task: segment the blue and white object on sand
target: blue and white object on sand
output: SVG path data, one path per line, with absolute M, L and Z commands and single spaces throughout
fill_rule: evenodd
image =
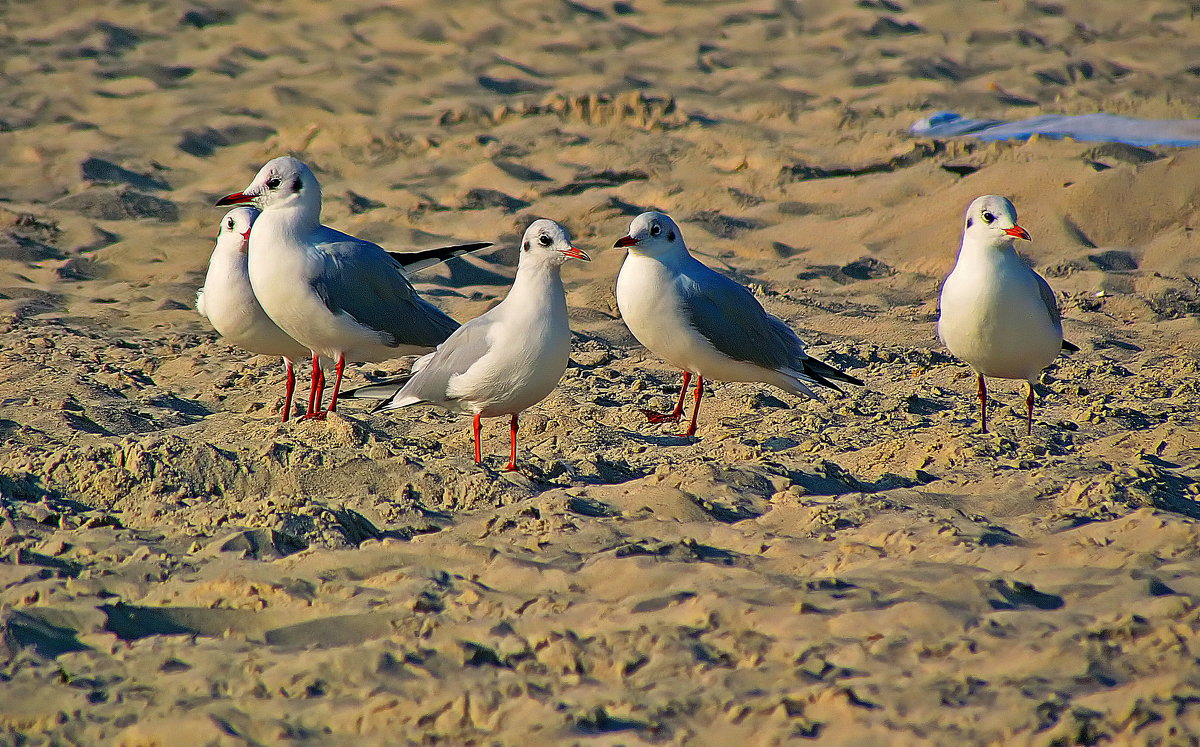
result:
M 1025 140 L 1035 135 L 1053 138 L 1067 138 L 1089 142 L 1117 142 L 1137 146 L 1174 146 L 1185 147 L 1200 146 L 1200 119 L 1172 120 L 1146 120 L 1101 113 L 1082 115 L 1045 115 L 1013 122 L 991 119 L 972 119 L 953 112 L 939 112 L 915 123 L 910 129 L 911 134 L 934 138 L 969 136 L 986 141 Z

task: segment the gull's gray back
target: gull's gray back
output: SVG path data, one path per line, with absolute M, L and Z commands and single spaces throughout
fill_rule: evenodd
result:
M 383 334 L 391 346 L 437 347 L 460 325 L 442 311 L 419 297 L 405 276 L 401 265 L 378 246 L 326 228 L 329 240 L 317 245 L 324 255 L 324 266 L 313 282 L 315 290 L 333 313 L 345 312 L 360 323 Z
M 686 316 L 696 330 L 720 352 L 733 359 L 754 364 L 770 370 L 793 368 L 806 357 L 801 341 L 786 324 L 766 312 L 751 292 L 738 283 L 694 260 L 682 271 L 677 284 Z

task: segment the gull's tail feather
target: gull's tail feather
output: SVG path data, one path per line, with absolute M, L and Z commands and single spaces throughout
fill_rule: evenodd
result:
M 466 244 L 457 245 L 414 252 L 388 252 L 388 254 L 398 261 L 403 267 L 405 274 L 411 274 L 431 266 L 447 261 L 452 258 L 483 249 L 493 245 L 491 242 L 474 242 Z
M 352 389 L 340 394 L 339 398 L 376 400 L 378 403 L 372 412 L 383 409 L 395 396 L 412 377 L 411 373 L 402 376 Z
M 420 404 L 426 404 L 429 402 L 414 395 L 406 395 L 402 398 L 394 397 L 381 401 L 371 412 L 377 412 L 394 410 Z
M 817 383 L 814 379 L 802 372 L 791 369 L 782 369 L 777 372 L 787 378 L 782 382 L 772 382 L 781 388 L 795 395 L 818 401 L 822 399 L 816 392 L 807 385 Z

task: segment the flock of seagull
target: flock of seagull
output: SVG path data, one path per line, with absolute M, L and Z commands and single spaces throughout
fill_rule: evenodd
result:
M 377 245 L 320 224 L 321 188 L 311 169 L 295 157 L 279 157 L 267 162 L 244 190 L 219 199 L 217 205 L 237 205 L 224 218 L 196 306 L 225 340 L 251 353 L 282 357 L 287 375 L 282 420 L 289 420 L 295 386 L 295 365 L 309 358 L 312 380 L 304 419 L 323 418 L 345 397 L 377 401 L 376 412 L 429 404 L 473 416 L 474 462 L 481 463 L 481 418 L 510 417 L 510 470 L 516 470 L 518 415 L 551 394 L 568 364 L 571 337 L 561 267 L 568 259 L 589 260 L 564 226 L 546 218 L 534 221 L 523 234 L 513 287 L 501 303 L 462 326 L 416 293 L 407 276 L 421 269 L 491 245 L 487 241 L 409 253 L 389 253 Z M 676 223 L 662 212 L 639 214 L 615 245 L 628 251 L 616 282 L 616 299 L 621 316 L 637 341 L 684 373 L 679 398 L 671 413 L 642 410 L 651 423 L 682 421 L 690 379 L 696 378 L 691 415 L 683 436 L 695 436 L 705 379 L 766 383 L 798 396 L 816 398 L 813 386 L 864 385 L 861 380 L 808 355 L 800 338 L 785 322 L 766 312 L 750 290 L 693 258 Z M 1031 238 L 1017 223 L 1015 207 L 1004 197 L 987 194 L 969 206 L 958 262 L 942 288 L 938 331 L 949 350 L 977 372 L 981 430 L 987 431 L 987 400 L 984 376 L 1027 380 L 1027 432 L 1031 432 L 1035 381 L 1061 351 L 1079 349 L 1063 339 L 1060 314 L 1052 289 L 1015 253 L 1014 240 Z M 375 362 L 421 353 L 405 376 L 341 392 L 345 362 Z M 323 410 L 326 372 L 335 376 L 328 408 Z

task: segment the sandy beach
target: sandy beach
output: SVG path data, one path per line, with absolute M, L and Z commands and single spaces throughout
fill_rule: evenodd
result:
M 0 744 L 271 744 L 616 745 L 1191 744 L 1200 734 L 1200 150 L 1047 140 L 1013 143 L 914 138 L 908 127 L 938 110 L 1011 120 L 1048 113 L 1192 119 L 1200 109 L 1200 18 L 1185 2 L 877 0 L 589 0 L 423 3 L 47 2 L 0 7 L 0 720 Z M 486 421 L 483 466 L 472 463 L 470 420 L 428 408 L 376 415 L 351 401 L 325 422 L 280 422 L 282 367 L 226 344 L 192 308 L 223 213 L 214 199 L 244 187 L 264 161 L 288 153 L 304 159 L 322 181 L 325 223 L 400 252 L 476 240 L 496 246 L 416 275 L 416 288 L 458 321 L 479 316 L 508 292 L 521 231 L 539 216 L 561 221 L 593 260 L 564 267 L 574 346 L 561 387 L 521 418 L 521 472 L 506 474 L 507 422 Z M 715 383 L 693 440 L 647 422 L 639 410 L 672 406 L 680 373 L 638 345 L 620 319 L 613 292 L 630 218 L 650 208 L 671 213 L 700 259 L 748 286 L 823 359 L 867 383 L 812 403 L 761 385 Z M 979 433 L 974 375 L 936 339 L 938 285 L 954 264 L 966 205 L 989 192 L 1009 196 L 1033 240 L 1019 248 L 1060 295 L 1066 338 L 1081 347 L 1043 375 L 1032 436 L 1025 436 L 1023 382 L 993 380 L 992 433 Z M 405 371 L 412 359 L 347 366 L 349 387 Z

